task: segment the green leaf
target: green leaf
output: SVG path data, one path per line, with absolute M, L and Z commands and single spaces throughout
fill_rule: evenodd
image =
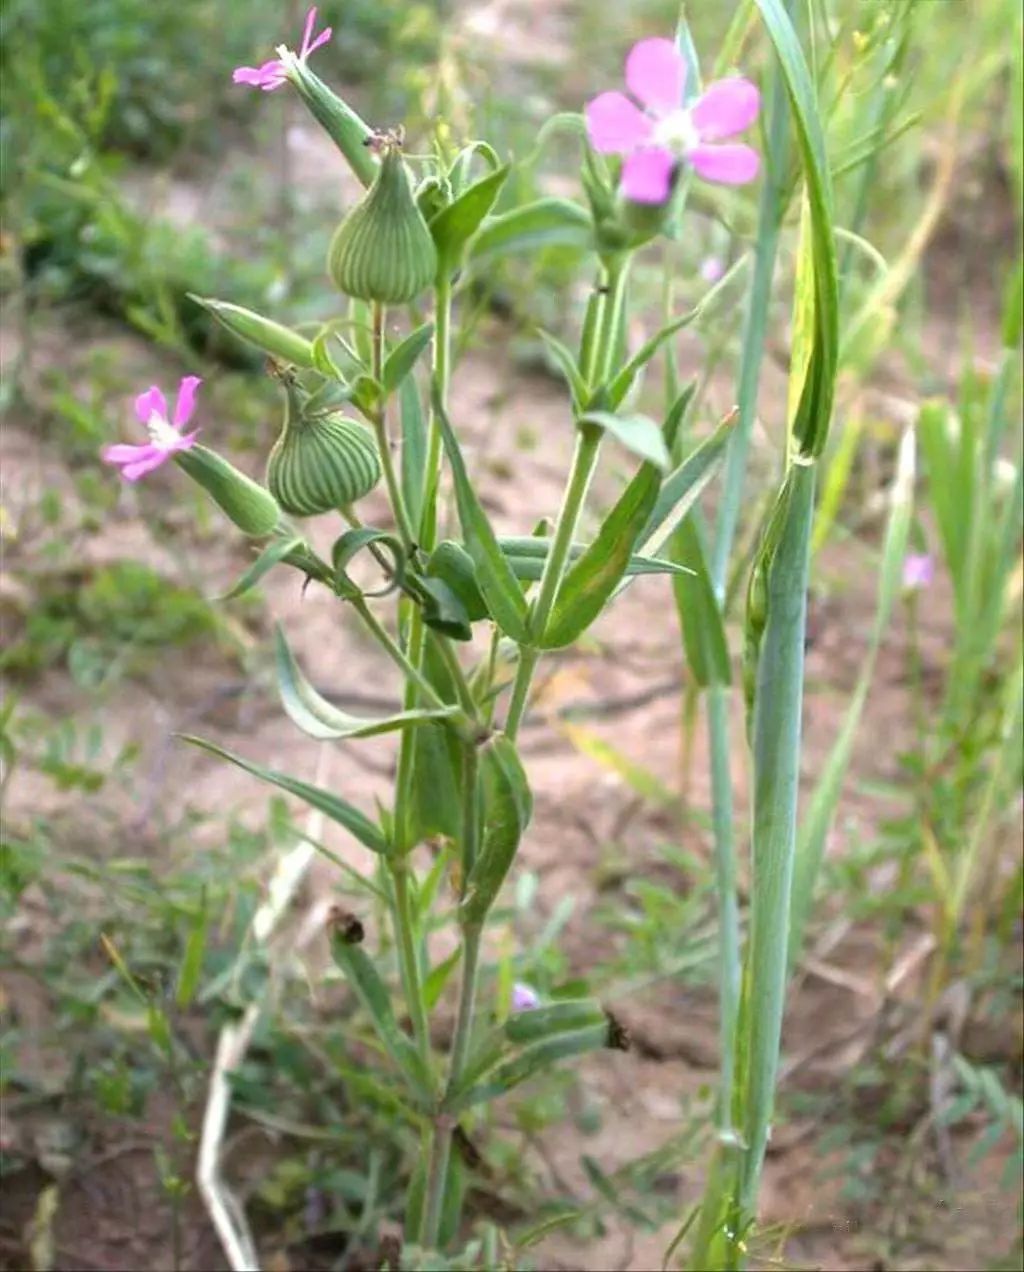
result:
M 450 269 L 457 265 L 464 247 L 480 227 L 482 222 L 493 206 L 509 173 L 508 164 L 488 174 L 469 187 L 450 204 L 433 217 L 429 225 L 443 268 Z
M 369 527 L 355 527 L 344 532 L 334 543 L 332 549 L 332 562 L 334 574 L 334 586 L 340 594 L 352 596 L 386 594 L 404 583 L 406 563 L 405 551 L 401 542 L 396 536 L 385 531 Z M 385 548 L 391 559 L 392 577 L 386 587 L 375 593 L 363 593 L 346 574 L 347 567 L 356 554 L 374 544 L 378 544 Z
M 561 583 L 551 615 L 539 642 L 541 648 L 560 648 L 573 642 L 598 617 L 625 574 L 637 539 L 648 519 L 656 501 L 661 481 L 659 467 L 652 463 L 645 463 L 633 478 L 604 520 L 594 541 L 571 567 Z
M 779 60 L 797 134 L 806 186 L 809 224 L 808 250 L 812 264 L 809 283 L 813 290 L 813 324 L 814 336 L 799 401 L 791 425 L 791 434 L 803 455 L 820 456 L 828 437 L 838 358 L 838 288 L 831 186 L 824 135 L 813 81 L 791 20 L 780 0 L 755 0 Z
M 458 599 L 469 622 L 480 621 L 490 616 L 487 606 L 477 582 L 475 565 L 471 556 L 463 546 L 451 540 L 443 540 L 431 554 L 426 567 L 426 574 L 442 582 Z
M 670 337 L 692 323 L 701 314 L 701 305 L 685 314 L 668 322 L 652 337 L 643 346 L 626 364 L 609 384 L 607 391 L 608 400 L 614 408 L 618 407 L 627 395 L 639 373 Z
M 435 385 L 434 392 L 434 409 L 453 477 L 460 521 L 466 546 L 475 563 L 477 581 L 491 614 L 504 633 L 521 644 L 529 641 L 528 609 L 523 590 L 502 551 L 489 521 L 470 481 L 459 445 Z
M 412 526 L 418 528 L 421 523 L 424 503 L 427 462 L 427 430 L 419 387 L 414 376 L 409 375 L 402 381 L 399 391 L 399 401 L 401 428 L 401 471 L 400 476 L 402 493 Z
M 424 1002 L 428 1012 L 433 1010 L 452 974 L 460 962 L 462 953 L 462 945 L 457 945 L 450 955 L 432 968 L 423 983 Z
M 400 1028 L 394 1015 L 387 989 L 376 968 L 361 945 L 347 941 L 341 933 L 335 931 L 331 936 L 330 946 L 334 961 L 343 972 L 370 1018 L 387 1053 L 406 1078 L 412 1091 L 422 1101 L 430 1101 L 432 1094 L 432 1080 L 411 1040 Z
M 484 829 L 479 854 L 469 874 L 459 910 L 460 923 L 468 927 L 482 924 L 503 883 L 532 814 L 532 794 L 514 744 L 503 734 L 497 733 L 481 748 L 480 775 L 484 814 L 483 819 Z
M 180 735 L 184 741 L 197 746 L 232 763 L 261 780 L 297 797 L 343 827 L 372 852 L 383 854 L 387 852 L 387 843 L 379 827 L 353 806 L 334 794 L 278 771 L 249 760 L 210 741 L 191 735 Z
M 551 1004 L 513 1013 L 504 1023 L 505 1037 L 513 1044 L 527 1044 L 537 1042 L 560 1033 L 568 1032 L 596 1025 L 608 1026 L 607 1015 L 597 999 L 581 998 L 556 1002 Z
M 538 327 L 538 334 L 557 365 L 562 372 L 570 389 L 573 405 L 576 410 L 580 410 L 587 395 L 587 387 L 577 365 L 575 357 L 569 348 L 560 340 Z
M 690 568 L 694 576 L 685 580 L 673 580 L 673 587 L 687 661 L 695 682 L 702 688 L 731 684 L 731 669 L 727 641 L 721 612 L 715 597 L 698 527 L 693 517 L 687 517 L 680 523 L 671 542 L 671 550 L 677 562 Z
M 477 262 L 523 251 L 534 252 L 549 247 L 587 248 L 592 245 L 593 231 L 590 213 L 583 206 L 561 198 L 548 197 L 487 219 L 471 246 L 471 261 Z
M 662 470 L 669 469 L 670 458 L 662 431 L 656 421 L 643 414 L 619 415 L 605 411 L 588 411 L 578 420 L 581 426 L 591 425 L 609 432 L 623 445 L 632 452 Z
M 295 662 L 282 631 L 278 627 L 275 637 L 278 684 L 285 711 L 296 725 L 310 736 L 322 740 L 368 737 L 451 718 L 459 714 L 458 707 L 406 711 L 379 718 L 357 717 L 341 711 L 321 696 L 305 678 Z
M 892 612 L 899 593 L 912 520 L 916 460 L 914 431 L 907 429 L 901 442 L 896 474 L 890 498 L 891 506 L 883 548 L 876 609 L 870 645 L 853 694 L 837 735 L 798 831 L 792 890 L 790 948 L 791 961 L 799 958 L 807 918 L 809 914 L 829 832 L 832 826 L 852 753 L 853 745 L 873 679 L 877 656 L 890 623 Z
M 648 520 L 637 541 L 636 547 L 656 552 L 694 505 L 722 464 L 736 417 L 732 412 L 717 427 L 714 432 L 697 447 L 665 478 Z
M 385 390 L 390 393 L 399 387 L 411 371 L 416 362 L 433 337 L 434 327 L 433 322 L 426 322 L 417 328 L 389 352 L 384 362 L 382 373 L 382 379 Z
M 274 566 L 282 561 L 292 552 L 303 547 L 305 542 L 301 536 L 275 539 L 266 546 L 228 592 L 219 599 L 226 600 L 237 598 L 252 589 Z
M 562 1059 L 605 1048 L 608 1044 L 608 1023 L 603 1023 L 556 1035 L 525 1047 L 517 1054 L 495 1067 L 486 1082 L 466 1088 L 460 1084 L 445 1102 L 450 1112 L 459 1113 L 476 1104 L 491 1100 L 507 1092 Z
M 523 582 L 535 582 L 541 578 L 551 539 L 533 540 L 543 546 L 543 552 L 520 554 L 505 538 L 500 541 L 517 577 Z M 694 572 L 688 567 L 663 558 L 632 554 L 625 570 L 626 578 L 641 575 L 689 575 Z M 576 561 L 588 549 L 586 544 L 572 544 L 569 555 L 570 562 Z
M 193 921 L 187 937 L 178 976 L 175 998 L 176 1006 L 181 1009 L 187 1008 L 194 998 L 201 974 L 206 944 L 208 914 L 204 892 L 200 908 Z
M 410 805 L 408 842 L 399 846 L 405 848 L 438 836 L 456 840 L 461 830 L 461 808 L 460 787 L 462 767 L 462 747 L 449 728 L 433 723 L 415 730 L 413 746 L 413 772 Z M 453 701 L 457 695 L 450 670 L 438 648 L 438 641 L 433 632 L 428 630 L 425 640 L 422 672 L 443 700 Z

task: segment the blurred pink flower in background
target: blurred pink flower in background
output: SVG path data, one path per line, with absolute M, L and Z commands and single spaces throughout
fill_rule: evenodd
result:
M 904 588 L 911 591 L 916 591 L 928 588 L 934 580 L 934 561 L 930 554 L 909 554 L 904 558 L 902 579 Z
M 239 67 L 234 70 L 232 78 L 234 83 L 239 83 L 257 87 L 265 91 L 273 91 L 285 83 L 287 77 L 284 63 L 278 59 L 271 59 L 257 68 L 249 67 Z M 317 11 L 315 5 L 307 13 L 299 59 L 305 61 L 312 52 L 330 40 L 333 31 L 329 26 L 313 39 L 313 31 L 316 21 Z
M 511 1003 L 512 1011 L 517 1012 L 538 1008 L 540 1001 L 538 994 L 529 986 L 521 982 L 516 982 L 512 990 Z
M 202 382 L 198 376 L 187 376 L 181 379 L 172 422 L 169 418 L 167 401 L 162 391 L 156 386 L 152 386 L 136 398 L 135 407 L 137 417 L 149 432 L 149 444 L 116 444 L 104 448 L 101 455 L 104 461 L 121 467 L 121 475 L 132 483 L 157 468 L 175 453 L 192 447 L 200 429 L 184 435 L 181 430 L 188 422 L 194 410 L 196 390 Z
M 725 272 L 725 267 L 720 257 L 712 255 L 705 258 L 702 262 L 700 268 L 700 275 L 703 280 L 712 284 L 720 280 L 723 276 Z
M 673 41 L 652 37 L 635 44 L 626 59 L 625 82 L 635 101 L 619 91 L 604 92 L 586 104 L 586 120 L 591 143 L 600 153 L 623 155 L 622 188 L 627 198 L 637 203 L 662 203 L 670 196 L 673 173 L 679 161 L 684 159 L 704 180 L 737 185 L 753 180 L 759 169 L 759 155 L 746 144 L 715 144 L 749 127 L 757 117 L 760 101 L 759 89 L 746 79 L 735 77 L 713 82 L 691 106 L 683 106 L 687 65 Z

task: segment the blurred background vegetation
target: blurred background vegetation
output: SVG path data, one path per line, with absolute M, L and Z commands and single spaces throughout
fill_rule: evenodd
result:
M 334 986 L 309 994 L 245 935 L 275 858 L 300 836 L 285 804 L 255 791 L 232 804 L 163 789 L 173 733 L 205 715 L 244 736 L 266 695 L 264 600 L 214 601 L 240 563 L 184 483 L 125 496 L 98 462 L 99 447 L 121 433 L 135 391 L 199 368 L 220 445 L 254 470 L 278 411 L 257 359 L 213 326 L 188 293 L 215 294 L 297 324 L 332 311 L 322 256 L 351 188 L 332 184 L 296 103 L 232 86 L 231 70 L 298 39 L 304 7 L 275 1 L 7 0 L 0 15 L 3 403 L 0 790 L 5 799 L 0 897 L 5 925 L 2 1161 L 11 1200 L 0 1223 L 0 1261 L 13 1267 L 214 1266 L 219 1257 L 191 1184 L 197 1130 L 216 1031 L 263 993 L 273 1002 L 235 1087 L 238 1157 L 255 1156 L 246 1200 L 282 1267 L 370 1267 L 396 1210 L 417 1141 L 366 1068 L 367 1042 L 353 1007 Z M 1011 286 L 1020 269 L 1022 116 L 1019 1 L 813 2 L 811 47 L 827 100 L 844 273 L 844 382 L 819 524 L 811 631 L 822 647 L 810 693 L 839 704 L 809 740 L 816 777 L 863 657 L 884 507 L 900 430 L 919 419 L 922 447 L 915 549 L 936 557 L 937 585 L 904 600 L 874 695 L 897 705 L 865 721 L 870 749 L 893 753 L 891 772 L 851 773 L 856 815 L 844 822 L 843 851 L 828 858 L 811 968 L 801 970 L 794 1053 L 807 1057 L 822 985 L 851 1000 L 849 1049 L 822 1082 L 784 1086 L 782 1145 L 807 1131 L 802 1167 L 781 1188 L 834 1180 L 835 1224 L 822 1232 L 782 1206 L 759 1257 L 793 1266 L 1020 1266 L 1020 598 L 1020 321 Z M 376 123 L 405 123 L 417 144 L 440 125 L 531 159 L 543 121 L 619 80 L 622 55 L 637 36 L 671 30 L 677 7 L 666 0 L 547 4 L 331 0 L 318 8 L 336 35 L 316 69 Z M 581 723 L 565 744 L 622 792 L 623 820 L 601 836 L 580 891 L 545 896 L 543 870 L 528 861 L 508 906 L 509 940 L 491 971 L 500 985 L 522 978 L 549 992 L 581 977 L 614 1002 L 649 993 L 658 1010 L 700 1014 L 715 960 L 705 802 L 688 790 L 686 711 L 679 768 L 655 760 L 674 735 L 631 757 Z M 565 1227 L 596 1268 L 622 1231 L 659 1233 L 679 1215 L 679 1182 L 703 1162 L 708 1091 L 697 1081 L 669 1100 L 671 1132 L 611 1166 L 593 1148 L 610 1115 L 606 1088 L 559 1073 L 480 1131 L 488 1162 L 476 1178 L 465 1266 L 556 1265 L 533 1251 L 545 1228 Z M 576 322 L 581 247 L 555 243 L 533 259 L 482 266 L 462 302 L 479 342 L 500 343 L 517 375 L 548 374 L 535 325 L 558 331 Z M 695 194 L 691 237 L 650 258 L 640 282 L 653 309 L 670 259 L 682 304 L 702 294 L 701 265 L 739 257 L 757 228 L 754 198 Z M 547 192 L 576 194 L 572 143 L 554 136 L 540 159 L 515 170 L 506 207 Z M 692 355 L 730 385 L 740 333 L 730 317 L 703 331 Z M 696 46 L 709 67 L 742 6 L 691 5 Z M 785 363 L 789 288 L 781 284 L 770 362 Z M 543 446 L 509 390 L 522 453 L 543 462 Z M 551 1157 L 550 1133 L 569 1121 L 575 1169 Z M 767 54 L 756 34 L 742 43 L 740 65 L 759 76 Z M 982 900 L 966 910 L 956 884 L 965 859 Z M 626 825 L 639 808 L 646 837 L 640 869 Z M 91 1206 L 120 1220 L 109 1233 L 90 1229 Z M 754 468 L 774 463 L 772 438 L 760 438 Z M 961 1215 L 961 1237 L 935 1217 L 951 1205 Z M 136 1177 L 127 1202 L 119 1154 Z

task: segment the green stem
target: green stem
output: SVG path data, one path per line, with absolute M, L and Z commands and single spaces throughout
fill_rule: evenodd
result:
M 446 1093 L 450 1093 L 457 1085 L 466 1065 L 473 1032 L 482 925 L 463 928 L 463 953 L 459 1002 Z M 425 1250 L 432 1250 L 437 1244 L 444 1197 L 447 1185 L 451 1145 L 455 1122 L 442 1111 L 438 1115 L 433 1126 L 420 1243 Z M 472 743 L 465 747 L 463 755 L 462 878 L 465 883 L 476 857 L 479 820 L 478 781 L 479 758 L 476 745 Z
M 447 705 L 441 697 L 417 667 L 413 665 L 399 646 L 373 614 L 362 597 L 351 600 L 351 604 L 367 628 L 392 660 L 400 669 L 407 680 L 415 684 L 426 699 L 435 707 L 443 707 Z
M 733 833 L 733 798 L 729 743 L 729 687 L 714 684 L 707 691 L 707 710 L 711 757 L 712 795 L 716 884 L 718 908 L 720 1073 L 718 1119 L 720 1135 L 725 1139 L 734 1135 L 735 1049 L 742 977 L 735 849 Z
M 387 430 L 386 402 L 382 401 L 369 417 L 376 437 L 381 463 L 391 505 L 400 537 L 407 551 L 411 550 L 415 539 L 396 472 Z M 385 308 L 380 302 L 374 302 L 372 310 L 372 376 L 377 385 L 382 385 L 384 330 Z
M 441 435 L 436 413 L 432 407 L 429 422 L 423 506 L 419 531 L 419 546 L 427 553 L 435 546 L 437 532 L 436 495 L 441 457 Z M 435 295 L 435 330 L 433 344 L 433 375 L 442 404 L 446 403 L 450 378 L 451 298 L 450 283 L 445 279 L 437 283 Z M 395 828 L 397 842 L 404 848 L 408 843 L 415 749 L 415 738 L 412 730 L 405 730 L 402 735 L 396 774 Z M 413 666 L 422 668 L 425 643 L 425 626 L 419 605 L 412 607 L 408 617 L 407 656 Z M 407 681 L 404 702 L 405 710 L 414 709 L 417 704 L 417 686 Z
M 430 1039 L 421 978 L 408 885 L 409 867 L 407 858 L 390 858 L 389 865 L 393 884 L 394 898 L 393 914 L 398 946 L 400 976 L 417 1046 L 426 1067 L 430 1066 Z
M 602 438 L 602 430 L 591 426 L 577 427 L 576 445 L 569 478 L 565 488 L 551 547 L 546 559 L 537 597 L 531 609 L 530 625 L 536 639 L 542 636 L 557 597 L 591 480 L 594 472 Z M 615 354 L 629 261 L 627 257 L 614 259 L 606 268 L 597 333 L 593 348 L 593 368 L 598 386 L 607 380 Z M 515 740 L 526 709 L 531 684 L 541 653 L 535 646 L 521 646 L 505 730 L 510 739 Z

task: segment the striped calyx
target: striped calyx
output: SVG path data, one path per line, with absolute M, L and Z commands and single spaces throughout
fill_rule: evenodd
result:
M 304 416 L 297 389 L 289 387 L 287 412 L 283 429 L 270 454 L 267 472 L 267 485 L 280 506 L 293 516 L 310 516 L 345 507 L 365 496 L 380 481 L 381 469 L 374 438 L 366 426 L 337 413 Z
M 372 186 L 335 231 L 328 253 L 328 272 L 340 291 L 351 297 L 388 304 L 409 303 L 433 283 L 437 269 L 436 248 L 423 216 L 413 197 L 406 168 L 396 144 L 388 143 L 384 149 L 381 165 Z

